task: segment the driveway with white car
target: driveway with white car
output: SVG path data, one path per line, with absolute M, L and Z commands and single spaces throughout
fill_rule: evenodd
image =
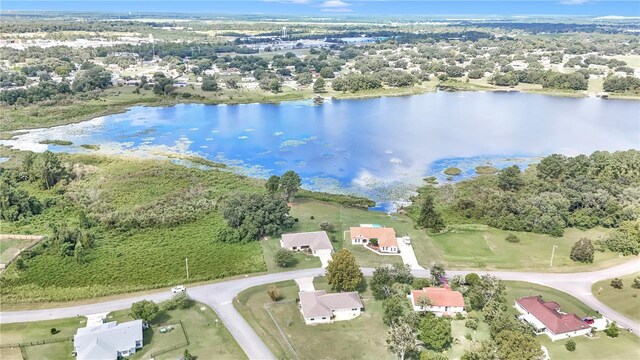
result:
M 411 244 L 405 242 L 403 238 L 398 238 L 398 247 L 400 251 L 400 254 L 404 263 L 410 265 L 412 270 L 424 270 L 423 266 L 420 266 L 418 262 Z

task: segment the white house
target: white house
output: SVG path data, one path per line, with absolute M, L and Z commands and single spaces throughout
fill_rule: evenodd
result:
M 438 316 L 449 316 L 460 313 L 464 313 L 464 300 L 462 295 L 460 292 L 451 290 L 448 286 L 443 288 L 431 287 L 424 288 L 421 290 L 412 290 L 408 297 L 409 297 L 415 311 L 425 311 L 432 312 Z M 427 300 L 422 303 L 423 299 Z
M 354 292 L 334 293 L 328 294 L 323 290 L 316 291 L 300 292 L 299 297 L 300 301 L 299 306 L 304 319 L 307 325 L 330 323 L 336 321 L 350 320 L 360 315 L 363 310 L 363 305 L 359 296 L 358 292 Z
M 591 332 L 591 326 L 574 314 L 569 314 L 560 312 L 560 305 L 556 302 L 545 302 L 540 295 L 520 298 L 515 300 L 515 307 L 521 314 L 519 318 L 533 326 L 537 334 L 545 333 L 553 341 L 564 339 L 571 337 L 585 335 Z
M 350 233 L 352 244 L 359 245 L 368 246 L 377 251 L 384 253 L 399 253 L 398 242 L 394 229 L 385 227 L 360 225 L 359 227 L 350 227 Z
M 136 320 L 123 323 L 111 322 L 98 325 L 79 328 L 74 338 L 74 346 L 77 360 L 114 360 L 134 354 L 139 349 L 143 348 L 143 327 L 142 320 Z
M 333 251 L 333 247 L 325 231 L 317 231 L 315 232 L 291 233 L 282 235 L 281 243 L 281 247 L 294 251 L 301 251 L 310 250 L 313 255 L 317 256 L 325 254 L 331 254 Z

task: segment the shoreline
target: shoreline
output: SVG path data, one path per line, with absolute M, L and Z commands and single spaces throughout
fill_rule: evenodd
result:
M 571 98 L 597 98 L 596 94 L 578 91 L 562 91 L 550 89 L 522 89 L 493 87 L 458 81 L 448 81 L 435 83 L 424 83 L 413 87 L 376 89 L 372 91 L 364 91 L 353 93 L 328 91 L 320 94 L 301 92 L 295 92 L 274 94 L 257 101 L 253 98 L 241 99 L 211 99 L 205 98 L 193 99 L 180 97 L 166 98 L 150 98 L 141 97 L 125 103 L 109 105 L 105 104 L 106 108 L 90 113 L 69 117 L 61 121 L 48 124 L 34 124 L 30 126 L 13 127 L 6 128 L 0 127 L 0 140 L 9 140 L 21 131 L 37 129 L 51 128 L 57 126 L 84 122 L 100 117 L 124 113 L 134 107 L 142 106 L 149 107 L 170 107 L 182 104 L 211 105 L 224 105 L 279 104 L 290 101 L 309 101 L 318 96 L 328 98 L 332 100 L 361 100 L 388 97 L 397 97 L 418 95 L 441 92 L 488 92 L 533 94 Z M 640 101 L 640 95 L 626 94 L 609 94 L 608 98 L 601 99 Z M 71 106 L 83 106 L 83 103 L 68 105 Z

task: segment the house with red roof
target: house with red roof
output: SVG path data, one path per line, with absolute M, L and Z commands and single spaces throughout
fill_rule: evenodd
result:
M 350 234 L 353 245 L 362 245 L 367 246 L 377 252 L 395 254 L 399 253 L 398 242 L 395 231 L 394 229 L 370 224 L 362 224 L 358 227 L 350 227 Z
M 408 297 L 410 300 L 415 311 L 428 311 L 433 313 L 438 316 L 451 316 L 460 313 L 464 313 L 464 300 L 462 295 L 460 292 L 451 290 L 450 287 L 446 286 L 442 288 L 434 287 L 427 287 L 420 290 L 412 290 Z
M 521 314 L 518 318 L 532 325 L 537 334 L 545 333 L 553 341 L 564 339 L 571 337 L 585 335 L 591 332 L 591 326 L 575 314 L 564 313 L 560 311 L 561 306 L 557 302 L 551 301 L 544 301 L 540 295 L 520 298 L 515 300 L 515 307 Z

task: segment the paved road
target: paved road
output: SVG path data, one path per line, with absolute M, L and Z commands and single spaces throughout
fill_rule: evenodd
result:
M 318 276 L 324 274 L 324 269 L 306 269 L 244 278 L 189 288 L 188 293 L 193 298 L 212 307 L 250 359 L 276 359 L 272 353 L 235 308 L 232 303 L 239 292 L 250 287 L 303 277 Z M 591 293 L 591 285 L 600 280 L 627 275 L 636 272 L 640 269 L 640 259 L 635 259 L 620 265 L 599 271 L 567 274 L 558 274 L 502 271 L 492 272 L 474 271 L 479 274 L 490 274 L 505 280 L 524 281 L 548 286 L 571 294 L 605 316 L 618 322 L 622 327 L 631 328 L 635 334 L 640 334 L 640 324 L 616 312 L 598 301 Z M 0 312 L 0 323 L 10 323 L 64 318 L 129 308 L 133 302 L 148 299 L 158 302 L 168 299 L 172 295 L 167 291 L 160 293 L 87 305 L 52 309 L 8 312 Z M 429 277 L 429 270 L 413 270 L 414 275 L 420 277 Z M 448 271 L 449 275 L 464 275 L 470 271 Z M 362 268 L 364 275 L 370 276 L 373 272 L 373 268 Z

